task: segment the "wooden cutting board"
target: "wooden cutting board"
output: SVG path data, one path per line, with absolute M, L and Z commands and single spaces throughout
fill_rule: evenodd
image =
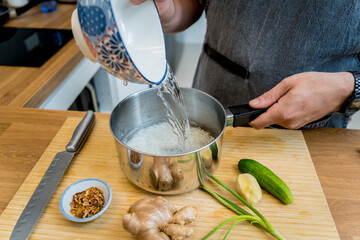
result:
M 97 119 L 92 132 L 81 151 L 73 160 L 55 191 L 31 235 L 30 239 L 133 239 L 133 237 L 122 228 L 122 220 L 123 216 L 134 201 L 144 197 L 155 198 L 155 194 L 148 193 L 131 184 L 123 175 L 117 157 L 114 140 L 110 132 L 108 120 Z M 234 179 L 240 173 L 237 169 L 237 161 L 242 158 L 252 158 L 267 166 L 277 174 L 288 184 L 294 195 L 295 199 L 293 203 L 286 206 L 263 190 L 263 199 L 255 206 L 273 225 L 283 236 L 290 240 L 299 239 L 340 239 L 326 201 L 314 167 L 301 131 L 267 129 L 258 131 L 251 128 L 236 128 L 228 127 L 225 132 L 223 144 L 222 161 L 215 175 L 229 186 L 234 187 Z M 107 182 L 113 190 L 113 199 L 111 205 L 104 214 L 94 221 L 87 223 L 74 223 L 64 218 L 59 209 L 59 202 L 61 195 L 66 188 L 73 183 L 84 178 L 98 178 Z M 57 152 L 63 151 L 81 118 L 68 118 L 2 214 L 0 220 L 0 239 L 8 239 L 17 220 Z M 228 210 L 206 193 L 201 190 L 195 190 L 188 193 L 176 196 L 165 196 L 178 208 L 187 205 L 196 206 L 199 212 L 196 222 L 191 225 L 194 230 L 192 239 L 200 239 L 225 219 L 235 215 Z M 244 221 L 235 227 L 228 239 L 274 239 L 274 238 Z M 208 187 L 237 202 L 231 195 L 212 182 L 206 182 Z M 216 233 L 211 239 L 222 239 L 229 226 L 225 226 Z

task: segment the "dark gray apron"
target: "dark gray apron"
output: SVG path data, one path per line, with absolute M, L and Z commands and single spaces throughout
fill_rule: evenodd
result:
M 300 1 L 236 0 L 207 0 L 206 5 L 207 29 L 205 40 L 207 52 L 203 51 L 200 57 L 194 80 L 193 87 L 203 90 L 218 99 L 225 107 L 247 103 L 252 99 L 271 89 L 284 78 L 297 73 L 309 71 L 335 72 L 360 70 L 360 61 L 359 57 L 360 49 L 360 0 L 315 0 Z M 331 118 L 315 126 L 346 127 L 347 114 L 334 113 Z M 234 65 L 238 66 L 242 70 L 234 71 Z

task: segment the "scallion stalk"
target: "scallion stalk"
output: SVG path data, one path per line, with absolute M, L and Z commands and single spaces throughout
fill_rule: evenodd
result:
M 256 222 L 260 222 L 261 220 L 253 216 L 245 215 L 242 215 L 238 216 L 232 217 L 226 220 L 221 223 L 205 236 L 202 240 L 206 240 L 208 238 L 218 230 L 225 225 L 230 222 L 231 222 L 235 220 L 240 221 L 248 220 L 246 221 Z
M 237 198 L 261 219 L 259 219 L 253 216 L 245 210 L 219 194 L 211 190 L 204 185 L 204 180 L 203 180 L 200 166 L 203 166 L 204 166 L 201 155 L 198 152 L 197 159 L 198 175 L 200 183 L 200 187 L 207 192 L 222 204 L 229 209 L 240 216 L 238 216 L 228 219 L 219 225 L 207 235 L 203 239 L 203 240 L 208 238 L 215 232 L 227 223 L 234 220 L 238 217 L 237 221 L 248 220 L 256 226 L 264 230 L 269 233 L 276 238 L 280 240 L 285 240 L 285 238 L 265 219 L 266 218 L 250 204 L 238 194 L 228 186 L 224 183 L 212 175 L 207 171 L 206 167 L 203 168 L 207 176 L 224 188 L 232 194 Z M 236 223 L 231 226 L 224 239 L 225 239 L 230 232 L 232 228 L 236 225 Z M 201 161 L 201 165 L 200 165 L 199 160 Z

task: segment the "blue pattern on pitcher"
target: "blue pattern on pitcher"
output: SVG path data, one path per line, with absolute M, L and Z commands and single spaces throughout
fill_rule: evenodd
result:
M 77 8 L 78 8 L 79 21 L 83 32 L 87 42 L 91 44 L 92 52 L 96 52 L 99 63 L 101 63 L 102 67 L 111 74 L 123 80 L 138 83 L 149 83 L 140 73 L 135 67 L 125 48 L 124 44 L 117 28 L 113 14 L 111 10 L 106 10 L 111 8 L 111 4 L 109 0 L 78 0 Z
M 91 36 L 97 36 L 101 34 L 105 31 L 106 25 L 106 17 L 104 12 L 99 7 L 95 6 L 84 6 L 80 4 L 79 3 L 78 11 L 79 21 L 82 27 L 82 30 L 87 34 Z

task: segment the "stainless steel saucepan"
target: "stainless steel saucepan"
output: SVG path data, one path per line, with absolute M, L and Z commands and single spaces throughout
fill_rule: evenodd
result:
M 249 122 L 251 118 L 263 112 L 263 110 L 256 110 L 242 106 L 226 109 L 213 97 L 201 91 L 195 89 L 183 88 L 181 90 L 184 97 L 185 105 L 190 122 L 193 122 L 209 132 L 214 136 L 214 140 L 205 146 L 190 152 L 168 155 L 158 155 L 144 152 L 140 149 L 134 149 L 126 145 L 126 136 L 136 129 L 144 127 L 157 122 L 163 122 L 166 117 L 166 113 L 163 108 L 163 104 L 157 94 L 157 89 L 151 88 L 136 93 L 126 98 L 117 105 L 112 112 L 110 119 L 110 129 L 115 139 L 118 156 L 123 173 L 133 184 L 147 191 L 159 194 L 168 195 L 181 194 L 195 189 L 200 186 L 200 182 L 198 178 L 198 169 L 206 168 L 213 175 L 218 167 L 221 160 L 222 144 L 223 134 L 226 126 L 230 124 L 234 126 L 242 125 Z M 201 155 L 203 160 L 198 167 L 197 156 Z

